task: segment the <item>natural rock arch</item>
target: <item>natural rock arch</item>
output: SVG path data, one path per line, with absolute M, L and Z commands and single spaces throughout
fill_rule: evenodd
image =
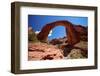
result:
M 67 40 L 69 45 L 72 45 L 78 43 L 80 41 L 80 37 L 78 33 L 75 29 L 72 23 L 68 21 L 57 21 L 55 22 L 54 22 L 47 24 L 43 27 L 41 31 L 37 36 L 38 40 L 43 41 L 47 41 L 48 35 L 51 30 L 52 29 L 57 26 L 64 26 L 66 28 Z

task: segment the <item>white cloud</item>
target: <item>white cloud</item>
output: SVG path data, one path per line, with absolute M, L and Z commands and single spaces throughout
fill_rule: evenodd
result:
M 39 34 L 40 31 L 35 31 L 35 34 Z
M 52 36 L 52 30 L 51 30 L 48 36 Z
M 51 30 L 48 36 L 49 38 L 52 34 L 52 30 Z M 35 31 L 35 34 L 39 34 L 41 32 L 39 31 Z

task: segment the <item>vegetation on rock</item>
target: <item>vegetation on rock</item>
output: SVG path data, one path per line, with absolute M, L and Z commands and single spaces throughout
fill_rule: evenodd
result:
M 28 41 L 31 42 L 39 42 L 39 40 L 38 40 L 34 31 L 31 26 L 30 28 L 29 26 L 28 31 Z

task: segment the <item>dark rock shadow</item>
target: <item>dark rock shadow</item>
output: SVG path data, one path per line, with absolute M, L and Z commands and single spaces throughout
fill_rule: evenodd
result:
M 63 50 L 63 54 L 65 58 L 69 53 L 70 53 L 73 48 L 73 46 L 71 45 L 66 45 L 64 49 Z

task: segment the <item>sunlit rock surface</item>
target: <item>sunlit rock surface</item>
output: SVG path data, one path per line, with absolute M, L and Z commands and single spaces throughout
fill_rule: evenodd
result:
M 48 60 L 59 59 L 63 59 L 64 57 L 62 53 L 61 52 L 62 50 L 57 48 L 56 46 L 45 44 L 47 43 L 33 43 L 35 44 L 29 43 L 28 48 L 29 46 L 28 52 L 29 50 L 28 55 L 28 60 Z
M 67 59 L 76 59 L 85 58 L 83 55 L 81 50 L 79 49 L 72 49 L 70 53 L 68 54 Z

